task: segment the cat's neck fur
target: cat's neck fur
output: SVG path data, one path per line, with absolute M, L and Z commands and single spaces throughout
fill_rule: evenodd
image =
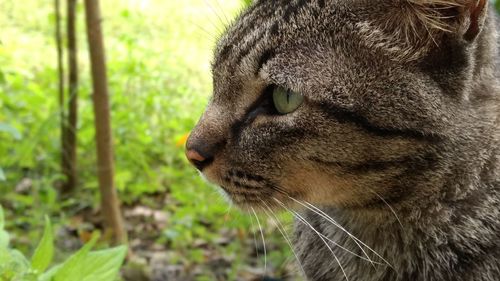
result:
M 424 281 L 465 281 L 494 280 L 491 276 L 500 276 L 496 262 L 500 255 L 500 186 L 499 182 L 488 176 L 478 174 L 469 176 L 477 180 L 462 187 L 469 190 L 466 196 L 458 196 L 454 198 L 446 198 L 439 194 L 427 197 L 428 201 L 419 208 L 402 207 L 397 204 L 380 206 L 381 210 L 349 210 L 334 208 L 321 208 L 350 234 L 310 211 L 305 211 L 303 216 L 315 229 L 348 250 L 362 257 L 366 257 L 365 253 L 375 262 L 375 266 L 337 246 L 330 245 L 333 252 L 345 271 L 350 281 L 396 281 L 401 280 Z M 320 238 L 301 222 L 296 222 L 296 248 L 304 269 L 312 280 L 345 280 L 344 275 L 335 258 Z M 486 165 L 499 166 L 498 147 Z M 361 241 L 374 250 L 372 251 L 362 245 Z M 318 268 L 325 269 L 325 272 L 317 272 Z M 387 261 L 391 266 L 384 265 Z M 333 268 L 338 270 L 326 271 Z
M 317 231 L 361 257 L 365 257 L 365 253 L 374 261 L 375 265 L 331 244 L 335 258 L 322 239 L 303 223 L 296 221 L 296 250 L 307 276 L 312 280 L 345 280 L 344 271 L 350 281 L 395 281 L 399 280 L 426 281 L 465 281 L 496 280 L 500 275 L 497 262 L 500 257 L 500 168 L 499 117 L 498 102 L 490 98 L 498 93 L 498 48 L 496 30 L 496 16 L 492 14 L 471 53 L 471 72 L 467 74 L 470 84 L 471 103 L 476 103 L 484 114 L 484 125 L 474 124 L 477 135 L 465 143 L 455 143 L 442 151 L 442 161 L 428 173 L 413 175 L 401 180 L 409 185 L 405 187 L 412 194 L 394 202 L 382 201 L 369 208 L 351 209 L 328 207 L 321 208 L 360 241 L 356 242 L 350 235 L 311 211 L 304 211 L 303 215 Z M 388 262 L 391 266 L 384 265 L 385 261 L 362 245 L 361 241 L 370 247 Z M 485 97 L 490 102 L 484 103 Z

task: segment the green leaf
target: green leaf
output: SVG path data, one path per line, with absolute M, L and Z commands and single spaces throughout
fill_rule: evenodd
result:
M 9 245 L 10 237 L 8 233 L 4 230 L 5 224 L 5 218 L 4 218 L 2 206 L 0 206 L 0 249 L 7 249 L 7 248 Z
M 0 181 L 5 181 L 6 179 L 3 169 L 0 167 Z
M 16 264 L 17 267 L 23 271 L 27 271 L 29 268 L 30 263 L 29 262 L 26 258 L 20 251 L 11 249 L 10 252 L 13 264 Z
M 90 252 L 83 263 L 84 268 L 83 269 L 81 281 L 112 281 L 116 279 L 119 270 L 124 261 L 127 250 L 127 246 L 122 246 L 114 248 L 100 251 Z
M 77 275 L 81 280 L 82 274 L 83 262 L 84 262 L 89 252 L 94 246 L 96 242 L 100 235 L 94 235 L 92 239 L 77 252 L 74 254 L 62 264 L 50 270 L 41 276 L 40 279 L 42 281 L 69 281 Z
M 1 123 L 0 124 L 0 132 L 4 132 L 7 133 L 13 137 L 14 139 L 19 140 L 21 139 L 21 133 L 15 128 L 7 124 Z
M 9 260 L 10 255 L 9 250 L 5 247 L 0 247 L 0 276 L 1 276 L 3 264 L 4 266 Z
M 75 276 L 78 276 L 78 280 L 85 281 L 114 281 L 123 262 L 127 251 L 127 246 L 122 246 L 102 251 L 90 252 L 90 250 L 96 243 L 98 236 L 94 236 L 92 240 L 79 251 L 62 264 L 53 268 L 41 276 L 39 280 L 42 281 L 73 281 Z
M 5 222 L 4 213 L 2 206 L 0 204 L 0 230 L 3 230 L 5 226 Z
M 7 248 L 9 244 L 10 238 L 9 234 L 5 231 L 0 229 L 0 249 L 3 248 Z
M 45 220 L 45 228 L 43 236 L 32 257 L 31 264 L 32 269 L 36 270 L 41 273 L 45 271 L 48 267 L 52 261 L 54 253 L 54 248 L 53 233 L 51 223 L 48 217 L 46 215 Z
M 22 253 L 16 250 L 12 250 L 5 248 L 0 248 L 0 277 L 6 277 L 7 279 L 6 280 L 27 280 L 21 277 L 28 273 L 29 269 L 29 263 L 26 259 L 22 254 Z M 5 280 L 5 279 L 0 279 L 1 280 Z
M 2 207 L 0 204 L 0 250 L 3 249 L 5 249 L 6 250 L 9 244 L 10 238 L 9 234 L 4 230 L 5 224 L 4 212 Z
M 61 269 L 64 264 L 60 264 L 58 265 L 53 267 L 48 271 L 39 276 L 39 277 L 38 281 L 51 281 L 55 280 L 54 277 L 55 274 Z

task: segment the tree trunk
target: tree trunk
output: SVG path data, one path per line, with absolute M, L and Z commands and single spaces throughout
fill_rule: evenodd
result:
M 60 0 L 54 0 L 55 10 L 55 16 L 56 20 L 55 33 L 55 37 L 57 52 L 58 81 L 58 93 L 60 116 L 60 121 L 61 143 L 61 165 L 62 171 L 65 171 L 66 163 L 66 137 L 65 133 L 66 129 L 65 99 L 64 93 L 65 89 L 65 76 L 63 60 L 64 55 L 63 50 L 62 36 L 61 23 L 61 6 Z
M 126 243 L 127 236 L 123 226 L 123 221 L 120 209 L 120 204 L 114 184 L 114 167 L 110 113 L 104 44 L 101 28 L 101 20 L 100 9 L 98 0 L 85 0 L 85 6 L 87 30 L 93 85 L 93 96 L 97 151 L 98 165 L 98 173 L 101 196 L 101 209 L 105 222 L 106 227 L 113 233 L 113 239 L 115 244 Z
M 77 49 L 76 26 L 76 0 L 68 0 L 67 5 L 67 26 L 68 48 L 69 87 L 68 120 L 65 131 L 65 140 L 63 144 L 64 156 L 64 162 L 63 171 L 66 176 L 67 180 L 63 188 L 63 192 L 66 193 L 74 191 L 77 184 L 77 138 L 78 98 L 78 68 Z

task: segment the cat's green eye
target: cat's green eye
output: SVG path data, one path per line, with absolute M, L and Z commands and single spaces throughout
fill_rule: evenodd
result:
M 304 97 L 301 95 L 290 90 L 280 87 L 275 87 L 273 94 L 273 99 L 274 105 L 277 111 L 281 114 L 286 114 L 290 113 L 294 111 L 303 103 Z

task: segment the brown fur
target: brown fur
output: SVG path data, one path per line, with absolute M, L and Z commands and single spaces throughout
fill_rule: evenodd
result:
M 187 148 L 203 156 L 207 160 L 195 162 L 208 180 L 220 186 L 231 200 L 244 209 L 272 207 L 297 212 L 295 248 L 308 280 L 391 281 L 498 281 L 500 274 L 500 164 L 499 86 L 497 16 L 484 0 L 427 1 L 403 0 L 260 0 L 242 14 L 219 40 L 213 65 L 214 95 L 201 119 L 188 140 Z M 269 96 L 270 84 L 284 87 L 304 96 L 304 102 L 297 110 L 285 115 L 276 114 Z M 346 229 L 341 228 L 310 208 L 304 202 L 317 206 Z M 362 258 L 366 253 L 376 263 L 372 265 Z M 366 244 L 360 246 L 347 230 Z M 324 241 L 324 236 L 334 241 L 343 248 Z M 299 216 L 307 220 L 317 233 L 301 220 Z

